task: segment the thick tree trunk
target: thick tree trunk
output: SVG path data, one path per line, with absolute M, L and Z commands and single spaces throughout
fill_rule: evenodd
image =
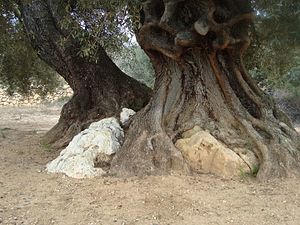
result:
M 71 100 L 65 104 L 62 110 L 60 119 L 57 125 L 50 130 L 45 137 L 45 141 L 53 145 L 53 147 L 63 147 L 78 133 L 89 125 L 93 121 L 106 117 L 119 115 L 121 108 L 127 107 L 138 110 L 147 104 L 150 97 L 150 89 L 133 79 L 124 74 L 112 61 L 108 56 L 103 48 L 99 46 L 97 54 L 98 60 L 97 62 L 79 56 L 80 43 L 71 34 L 68 30 L 61 28 L 60 23 L 66 14 L 67 1 L 53 0 L 34 0 L 30 2 L 20 3 L 20 7 L 24 24 L 31 41 L 39 56 L 59 73 L 67 82 L 73 90 L 74 94 Z
M 107 62 L 103 56 L 102 58 L 102 62 L 95 65 L 89 62 L 81 67 L 82 71 L 81 78 L 78 82 L 80 84 L 79 88 L 73 89 L 74 94 L 70 101 L 66 103 L 63 107 L 59 121 L 45 136 L 45 140 L 47 143 L 51 143 L 54 148 L 59 148 L 64 146 L 79 132 L 87 128 L 89 124 L 102 118 L 114 116 L 118 117 L 122 108 L 126 107 L 138 111 L 147 104 L 150 97 L 150 92 L 148 88 L 135 80 L 129 77 L 117 68 L 106 55 Z
M 240 156 L 241 148 L 244 153 L 249 152 L 257 158 L 259 163 L 258 178 L 263 179 L 272 177 L 293 176 L 300 176 L 300 138 L 288 119 L 275 105 L 273 100 L 261 91 L 248 74 L 243 65 L 242 58 L 244 51 L 249 46 L 248 27 L 253 17 L 247 0 L 216 1 L 188 0 L 150 0 L 145 3 L 143 10 L 145 20 L 138 34 L 138 40 L 152 61 L 156 71 L 156 80 L 153 97 L 148 105 L 136 115 L 127 133 L 125 143 L 112 162 L 111 172 L 122 175 L 151 174 L 168 173 L 172 171 L 186 172 L 195 169 L 193 164 L 174 144 L 195 127 L 201 130 L 207 131 L 224 146 Z

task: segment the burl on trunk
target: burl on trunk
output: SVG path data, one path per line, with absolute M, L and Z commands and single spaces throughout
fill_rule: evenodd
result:
M 298 176 L 300 172 L 300 138 L 287 117 L 278 109 L 271 98 L 261 91 L 246 71 L 243 62 L 243 54 L 250 44 L 249 27 L 254 17 L 249 0 L 150 0 L 145 2 L 141 14 L 142 24 L 137 35 L 139 43 L 151 59 L 156 72 L 156 80 L 154 94 L 149 104 L 136 115 L 128 131 L 125 143 L 112 162 L 111 172 L 124 175 L 149 174 L 157 174 L 168 173 L 172 171 L 200 171 L 207 166 L 203 160 L 208 148 L 215 153 L 222 149 L 233 157 L 238 157 L 241 162 L 254 172 L 258 169 L 257 177 L 261 179 L 286 176 Z M 211 173 L 220 165 L 210 165 Z M 210 138 L 208 142 L 198 140 L 205 137 Z M 183 143 L 190 143 L 190 148 L 186 147 Z

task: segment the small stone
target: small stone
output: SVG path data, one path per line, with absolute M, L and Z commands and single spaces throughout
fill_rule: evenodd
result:
M 194 28 L 197 32 L 198 33 L 203 36 L 204 36 L 208 33 L 209 29 L 209 25 L 208 25 L 207 21 L 201 20 L 199 20 L 195 22 L 194 27 Z
M 120 121 L 122 125 L 125 125 L 128 121 L 130 118 L 131 117 L 137 113 L 134 110 L 126 108 L 123 108 L 121 113 L 120 114 Z
M 121 209 L 122 207 L 122 205 L 118 205 L 117 207 L 116 205 L 116 209 Z
M 103 183 L 105 185 L 111 185 L 111 182 L 107 180 L 104 180 Z

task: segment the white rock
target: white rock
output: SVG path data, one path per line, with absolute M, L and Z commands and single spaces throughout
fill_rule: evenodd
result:
M 76 135 L 67 147 L 67 148 L 63 150 L 57 158 L 51 162 L 47 164 L 46 171 L 54 173 L 64 173 L 68 176 L 75 178 L 95 177 L 101 175 L 105 172 L 100 168 L 94 168 L 94 162 L 98 154 L 104 154 L 111 155 L 117 152 L 121 146 L 124 138 L 124 133 L 117 120 L 117 119 L 112 117 L 104 119 L 98 122 L 92 123 L 89 128 Z
M 135 114 L 137 113 L 134 110 L 126 108 L 123 108 L 121 113 L 120 114 L 120 121 L 123 126 L 130 118 L 131 117 Z

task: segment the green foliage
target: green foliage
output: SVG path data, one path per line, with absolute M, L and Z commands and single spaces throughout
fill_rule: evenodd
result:
M 50 152 L 54 149 L 52 149 L 50 144 L 48 143 L 40 143 L 40 145 L 44 151 L 49 152 Z
M 120 51 L 124 43 L 128 42 L 129 38 L 133 36 L 131 26 L 131 22 L 127 1 L 117 0 L 96 0 L 94 1 L 82 0 L 70 1 L 65 10 L 66 10 L 65 15 L 60 25 L 64 29 L 68 31 L 72 38 L 80 43 L 80 48 L 78 54 L 82 57 L 88 57 L 93 60 L 98 60 L 97 55 L 97 50 L 99 47 L 104 48 L 110 53 Z
M 1 60 L 0 81 L 3 86 L 7 87 L 8 93 L 18 92 L 22 94 L 28 94 L 32 91 L 38 92 L 39 94 L 44 95 L 48 92 L 51 92 L 58 84 L 58 77 L 54 71 L 50 68 L 36 56 L 36 54 L 27 43 L 22 40 L 17 40 L 13 39 L 8 43 L 7 41 L 5 48 L 1 48 Z
M 291 86 L 295 87 L 299 87 L 300 85 L 300 66 L 296 67 L 294 67 L 287 75 L 288 82 Z
M 127 74 L 137 80 L 147 85 L 148 87 L 153 88 L 154 84 L 154 71 L 152 66 L 148 57 L 141 48 L 137 45 L 132 45 L 128 47 L 123 47 L 123 49 L 117 55 L 113 55 L 113 58 L 118 67 L 122 70 Z
M 258 173 L 259 169 L 259 166 L 257 165 L 253 165 L 251 169 L 249 170 L 251 171 L 245 171 L 244 169 L 240 168 L 240 177 L 243 179 L 256 177 Z
M 16 15 L 7 9 L 13 9 L 12 5 L 4 5 L 0 1 L 0 79 L 0 85 L 5 88 L 9 94 L 16 92 L 23 94 L 29 94 L 34 91 L 42 95 L 52 91 L 58 84 L 58 75 L 48 66 L 38 58 L 35 52 L 32 48 L 26 36 L 23 31 L 23 28 L 19 21 L 15 16 Z
M 111 54 L 119 67 L 126 73 L 151 87 L 154 81 L 153 75 L 154 73 L 148 58 L 138 46 L 129 43 L 139 25 L 139 13 L 143 0 L 67 0 L 64 8 L 60 8 L 64 16 L 60 23 L 61 27 L 66 30 L 69 36 L 78 42 L 80 47 L 78 53 L 82 57 L 86 57 L 97 61 L 97 50 L 103 47 Z M 299 57 L 300 47 L 300 0 L 259 0 L 252 2 L 257 14 L 253 36 L 252 48 L 248 52 L 246 59 L 247 66 L 254 77 L 261 85 L 292 90 L 296 93 L 300 93 Z M 0 83 L 8 88 L 9 92 L 16 91 L 26 93 L 38 88 L 42 92 L 47 92 L 57 85 L 57 74 L 39 60 L 31 48 L 28 41 L 23 32 L 23 28 L 16 17 L 18 10 L 13 0 L 0 0 Z M 63 38 L 60 43 L 64 44 Z
M 300 2 L 297 0 L 290 0 L 286 1 L 280 0 L 260 0 L 254 2 L 254 7 L 257 13 L 257 17 L 255 23 L 255 31 L 253 34 L 253 44 L 246 58 L 246 62 L 251 73 L 256 80 L 263 86 L 267 86 L 271 88 L 289 89 L 300 88 L 299 83 L 295 82 L 299 76 L 297 72 L 300 65 L 299 55 L 300 51 Z
M 6 136 L 3 131 L 4 130 L 0 129 L 0 137 L 4 139 L 5 137 L 6 139 Z
M 13 130 L 10 128 L 0 128 L 0 138 L 4 138 L 2 139 L 7 138 L 7 135 L 4 133 L 7 131 Z
M 72 42 L 79 46 L 78 53 L 81 57 L 96 61 L 99 60 L 97 53 L 98 49 L 103 47 L 111 54 L 117 55 L 120 51 L 125 54 L 124 43 L 129 43 L 133 35 L 133 27 L 132 23 L 134 16 L 137 21 L 140 4 L 139 0 L 132 1 L 122 0 L 97 0 L 93 1 L 85 0 L 69 0 L 61 3 L 57 13 L 61 19 L 59 24 L 64 32 L 59 44 L 64 45 L 68 39 L 72 39 Z M 57 77 L 56 73 L 49 68 L 36 56 L 23 32 L 23 28 L 16 16 L 20 16 L 14 0 L 0 0 L 0 8 L 1 12 L 0 19 L 1 32 L 0 55 L 0 84 L 6 87 L 9 93 L 16 91 L 27 95 L 33 89 L 37 89 L 44 93 L 48 92 L 58 85 Z M 152 86 L 152 81 L 148 72 L 144 73 L 143 65 L 147 71 L 150 71 L 150 63 L 140 49 L 130 52 L 126 50 L 126 54 L 130 56 L 131 62 L 134 63 L 135 69 L 127 63 L 121 63 L 124 70 L 134 77 Z M 24 0 L 24 2 L 30 3 L 30 0 Z
M 292 93 L 298 100 L 300 96 L 300 66 L 296 66 L 298 67 L 293 67 L 287 74 L 285 77 L 286 78 L 285 80 L 284 87 Z

